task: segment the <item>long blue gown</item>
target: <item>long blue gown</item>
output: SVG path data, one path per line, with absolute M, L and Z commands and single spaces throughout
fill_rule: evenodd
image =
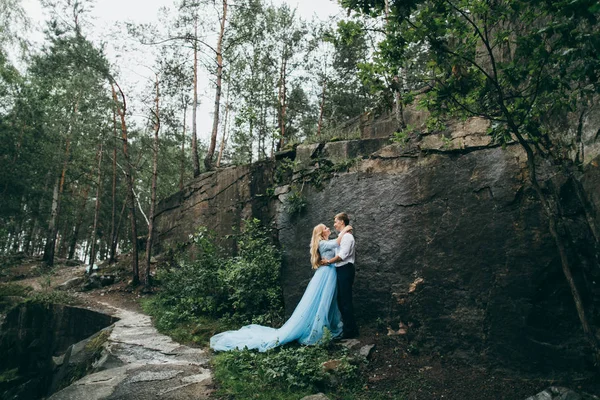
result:
M 283 344 L 297 340 L 302 344 L 308 345 L 315 344 L 322 339 L 325 326 L 329 329 L 333 337 L 339 336 L 342 332 L 341 315 L 337 305 L 336 294 L 336 269 L 334 263 L 326 266 L 319 267 L 310 281 L 301 299 L 293 313 L 283 326 L 277 329 L 269 327 L 253 324 L 245 326 L 238 330 L 220 333 L 210 338 L 210 347 L 216 351 L 227 351 L 237 349 L 257 349 L 262 352 Z M 323 258 L 329 259 L 335 257 L 335 250 L 338 246 L 335 240 L 322 241 L 319 245 L 319 252 Z

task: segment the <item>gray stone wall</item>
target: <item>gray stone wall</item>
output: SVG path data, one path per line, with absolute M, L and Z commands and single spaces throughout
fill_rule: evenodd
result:
M 186 189 L 161 204 L 157 224 L 162 248 L 185 238 L 196 226 L 204 224 L 224 234 L 250 216 L 256 216 L 274 228 L 283 254 L 282 283 L 287 314 L 294 309 L 312 275 L 309 259 L 309 243 L 313 226 L 322 222 L 332 227 L 334 214 L 345 210 L 350 216 L 357 242 L 357 275 L 355 285 L 355 305 L 360 323 L 366 328 L 378 320 L 396 330 L 400 322 L 409 325 L 407 337 L 410 343 L 446 354 L 497 362 L 523 368 L 582 368 L 587 361 L 585 343 L 556 249 L 548 230 L 548 223 L 535 194 L 530 187 L 525 154 L 518 145 L 494 146 L 486 134 L 487 122 L 475 118 L 453 125 L 447 133 L 426 135 L 408 145 L 390 144 L 387 138 L 300 146 L 295 151 L 295 169 L 286 182 L 275 184 L 272 180 L 276 166 L 272 163 L 226 169 L 204 175 Z M 585 230 L 581 206 L 571 206 L 569 217 L 578 233 L 568 249 L 574 255 L 590 244 L 590 233 Z M 588 305 L 597 304 L 597 284 L 585 279 L 585 271 L 575 270 Z M 592 172 L 582 181 L 596 208 L 599 204 L 597 164 L 591 163 Z M 307 205 L 300 213 L 291 215 L 287 206 L 288 197 L 299 191 Z M 567 202 L 574 201 L 560 185 L 568 185 L 559 182 L 557 190 Z M 591 318 L 595 327 L 600 323 L 592 312 Z M 336 167 L 346 162 L 350 169 Z M 551 179 L 552 173 L 540 175 Z
M 224 237 L 233 233 L 233 229 L 241 228 L 244 220 L 254 217 L 266 221 L 271 219 L 270 198 L 267 194 L 267 189 L 272 186 L 275 162 L 266 161 L 258 163 L 236 167 L 230 167 L 203 174 L 189 184 L 181 191 L 160 202 L 157 208 L 156 219 L 156 244 L 155 252 L 159 253 L 175 246 L 189 241 L 189 235 L 194 233 L 200 226 L 204 226 L 215 232 L 219 238 L 223 239 L 223 244 L 228 245 L 235 251 L 235 244 Z

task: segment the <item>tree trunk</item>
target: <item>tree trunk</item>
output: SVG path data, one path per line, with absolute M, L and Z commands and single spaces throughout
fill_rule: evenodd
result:
M 56 240 L 56 223 L 58 214 L 59 194 L 60 178 L 58 178 L 54 186 L 53 193 L 50 219 L 48 227 L 48 233 L 44 249 L 43 262 L 48 266 L 53 266 L 54 260 L 54 252 Z
M 280 135 L 280 139 L 277 146 L 278 151 L 282 149 L 284 144 L 285 130 L 286 106 L 286 78 L 287 60 L 286 51 L 284 51 L 281 67 L 280 74 L 280 82 L 279 103 L 280 111 L 279 115 Z
M 394 112 L 397 126 L 396 129 L 399 130 L 406 128 L 406 124 L 404 118 L 402 97 L 401 96 L 401 92 L 403 89 L 403 83 L 401 79 L 400 80 L 400 75 L 401 71 L 399 71 L 399 75 L 395 75 L 393 79 L 394 85 L 393 83 L 394 99 L 395 97 L 394 104 L 395 109 Z
M 13 239 L 11 247 L 11 251 L 14 253 L 18 252 L 21 245 L 22 230 L 23 222 L 21 219 L 19 221 L 15 221 L 14 225 L 15 225 Z
M 68 257 L 69 261 L 73 259 L 75 254 L 77 242 L 79 238 L 79 234 L 83 221 L 85 214 L 85 208 L 87 204 L 88 197 L 90 186 L 86 186 L 82 193 L 81 204 L 79 210 L 77 221 L 72 235 L 69 247 Z
M 123 217 L 123 215 L 125 211 L 127 203 L 127 199 L 123 200 L 123 204 L 119 217 L 116 229 L 115 237 L 114 238 L 114 242 L 110 245 L 114 246 L 115 250 L 115 262 L 116 260 L 116 249 L 118 248 L 118 244 L 119 234 L 121 230 L 121 225 Z
M 590 327 L 581 296 L 573 277 L 572 270 L 567 254 L 566 247 L 558 231 L 558 222 L 560 218 L 556 209 L 550 203 L 547 196 L 539 185 L 535 163 L 535 155 L 531 147 L 520 133 L 517 126 L 509 120 L 508 125 L 517 138 L 519 142 L 526 152 L 528 169 L 530 174 L 530 179 L 533 188 L 540 200 L 543 209 L 548 219 L 549 229 L 559 253 L 563 273 L 569 286 L 583 331 L 593 352 L 594 360 L 596 364 L 600 363 L 600 347 L 594 333 Z M 560 199 L 556 197 L 555 201 L 558 205 Z M 504 115 L 509 115 L 506 110 Z
M 85 246 L 82 259 L 85 264 L 85 260 L 88 258 L 88 254 L 90 246 L 90 241 L 88 240 L 85 241 Z M 90 273 L 92 272 L 90 269 Z
M 154 237 L 154 219 L 156 199 L 157 179 L 157 168 L 159 144 L 158 138 L 160 126 L 159 111 L 159 86 L 158 77 L 156 77 L 155 117 L 154 133 L 153 154 L 153 171 L 152 178 L 151 199 L 148 228 L 148 236 L 146 246 L 146 265 L 144 277 L 144 285 L 146 289 L 149 289 L 151 284 L 150 279 L 151 258 L 152 252 L 152 244 Z
M 98 226 L 98 222 L 100 206 L 100 200 L 102 184 L 102 158 L 103 154 L 102 143 L 100 143 L 98 153 L 98 178 L 96 198 L 95 207 L 94 219 L 93 226 L 91 234 L 91 244 L 90 257 L 89 261 L 90 271 L 93 267 L 96 256 L 96 252 L 97 248 L 96 244 L 97 238 L 96 240 Z
M 216 146 L 217 135 L 218 131 L 220 102 L 222 83 L 223 60 L 222 53 L 222 44 L 224 35 L 227 12 L 227 0 L 222 0 L 223 6 L 223 12 L 221 20 L 219 37 L 217 42 L 216 53 L 217 68 L 216 79 L 216 87 L 214 109 L 214 115 L 212 133 L 208 151 L 204 160 L 205 169 L 210 170 L 212 167 L 213 159 Z
M 263 82 L 263 87 L 261 93 L 261 115 L 259 143 L 261 142 L 263 143 L 258 146 L 262 148 L 262 153 L 259 153 L 259 158 L 265 159 L 267 156 L 266 152 L 267 132 L 268 132 L 267 128 L 267 121 L 266 123 L 267 117 L 268 105 L 267 98 L 268 96 L 266 86 Z
M 119 87 L 119 89 L 123 103 L 121 108 L 118 100 L 114 85 L 111 85 L 113 98 L 117 108 L 121 121 L 121 125 L 123 148 L 123 152 L 125 160 L 126 168 L 125 172 L 128 189 L 127 198 L 128 198 L 130 218 L 131 227 L 132 253 L 132 268 L 133 272 L 132 281 L 132 285 L 138 285 L 140 281 L 139 276 L 138 251 L 137 236 L 137 226 L 135 209 L 134 186 L 132 167 L 128 151 L 128 147 L 127 128 L 125 118 L 126 107 L 125 96 Z
M 48 266 L 53 266 L 55 253 L 57 229 L 58 225 L 58 220 L 60 213 L 60 207 L 61 197 L 64 190 L 64 185 L 70 154 L 70 137 L 75 116 L 78 110 L 78 102 L 77 100 L 73 106 L 73 110 L 71 116 L 71 120 L 67 128 L 65 152 L 62 170 L 58 183 L 54 190 L 51 215 L 51 219 L 49 224 L 48 235 L 46 242 L 44 251 L 43 262 Z
M 25 246 L 25 254 L 33 256 L 36 252 L 36 245 L 33 244 L 36 237 L 38 237 L 39 223 L 39 215 L 41 215 L 43 209 L 44 203 L 42 200 L 41 195 L 38 201 L 38 209 L 37 216 L 34 216 L 30 232 L 27 236 Z M 47 189 L 49 180 L 51 176 L 50 170 L 48 171 L 44 180 L 44 187 L 42 192 L 45 193 Z
M 67 238 L 68 234 L 67 233 L 69 230 L 67 221 L 66 221 L 62 223 L 63 228 L 58 231 L 58 241 L 57 246 L 58 250 L 57 255 L 60 258 L 65 258 L 66 254 L 67 254 L 68 242 L 69 242 Z
M 192 121 L 192 155 L 194 172 L 193 173 L 194 177 L 200 176 L 200 168 L 198 151 L 197 128 L 196 117 L 197 119 L 198 95 L 197 83 L 198 79 L 198 54 L 197 31 L 197 17 L 195 17 L 194 33 L 195 32 L 193 48 L 194 54 L 193 77 L 193 88 Z
M 37 218 L 32 218 L 31 224 L 30 227 L 27 232 L 24 239 L 24 246 L 23 251 L 26 255 L 31 256 L 32 254 L 32 248 L 31 243 L 33 239 L 33 235 L 35 231 L 35 229 L 37 225 Z
M 112 195 L 111 218 L 111 226 L 110 241 L 109 264 L 113 264 L 116 260 L 115 256 L 116 248 L 116 228 L 115 224 L 116 214 L 116 198 L 117 176 L 117 130 L 116 111 L 113 107 L 113 136 L 114 142 L 112 158 Z
M 56 243 L 58 228 L 58 221 L 60 210 L 60 201 L 64 188 L 64 184 L 70 148 L 70 140 L 67 139 L 64 163 L 60 178 L 58 178 L 53 191 L 53 196 L 51 214 L 48 230 L 48 234 L 44 250 L 43 262 L 48 266 L 53 266 L 54 262 Z
M 181 147 L 181 160 L 180 173 L 179 186 L 179 190 L 183 190 L 185 170 L 185 152 L 186 130 L 186 120 L 187 108 L 187 104 L 184 105 L 183 124 L 182 144 Z
M 217 168 L 220 167 L 225 146 L 227 142 L 227 127 L 229 112 L 229 97 L 230 85 L 227 86 L 227 91 L 225 103 L 225 113 L 223 126 L 222 137 L 217 160 L 216 165 Z
M 317 136 L 319 136 L 320 138 L 321 133 L 323 117 L 324 113 L 324 108 L 326 96 L 326 92 L 327 78 L 325 77 L 323 81 L 323 86 L 321 100 L 319 116 L 317 131 Z

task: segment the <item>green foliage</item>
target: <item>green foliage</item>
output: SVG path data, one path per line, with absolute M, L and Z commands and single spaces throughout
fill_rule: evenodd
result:
M 39 291 L 34 291 L 33 288 L 9 283 L 9 284 L 0 284 L 0 311 L 4 311 L 4 310 L 22 302 L 33 302 L 47 304 L 58 304 L 75 305 L 80 304 L 80 300 L 74 296 L 66 292 L 51 289 L 49 285 L 44 287 Z M 15 301 L 13 300 L 9 299 L 13 297 L 21 298 L 23 299 Z
M 7 283 L 5 284 L 0 284 L 0 298 L 5 297 L 26 297 L 33 289 L 30 287 L 23 286 L 18 284 Z
M 307 205 L 307 201 L 300 190 L 296 189 L 293 189 L 286 199 L 285 208 L 289 215 L 293 217 L 300 215 L 305 209 Z
M 333 345 L 329 334 L 316 346 L 304 346 L 297 344 L 290 344 L 262 353 L 245 349 L 226 352 L 217 354 L 213 361 L 216 380 L 219 384 L 219 394 L 239 399 L 255 398 L 255 393 L 261 393 L 261 398 L 270 399 L 297 399 L 319 391 L 334 392 L 338 394 L 347 394 L 361 387 L 358 362 L 350 357 L 346 348 Z M 335 359 L 336 367 L 328 369 L 322 364 Z
M 233 322 L 246 323 L 272 324 L 280 319 L 283 307 L 281 286 L 279 285 L 281 260 L 278 250 L 272 243 L 269 233 L 260 223 L 259 219 L 252 219 L 245 222 L 244 231 L 237 237 L 238 255 L 228 260 L 224 269 L 219 270 L 219 278 L 223 286 L 227 288 L 227 306 Z
M 0 312 L 4 312 L 6 310 L 11 308 L 15 303 L 19 303 L 19 300 L 16 301 L 12 298 L 26 298 L 33 289 L 30 287 L 20 286 L 22 285 L 7 283 L 9 284 L 0 284 Z
M 294 170 L 297 168 L 298 162 L 288 158 L 284 158 L 278 162 L 274 172 L 274 176 L 273 179 L 275 184 L 282 184 L 289 181 L 292 177 Z
M 376 89 L 371 88 L 374 82 L 371 78 L 373 74 L 368 73 L 363 75 L 359 73 L 361 66 L 369 60 L 369 39 L 367 35 L 367 28 L 362 20 L 339 20 L 335 30 L 326 31 L 323 40 L 333 45 L 332 58 L 332 65 L 333 73 L 329 74 L 327 83 L 326 94 L 328 98 L 324 105 L 325 126 L 335 127 L 360 115 L 374 105 Z
M 203 226 L 191 237 L 187 248 L 180 250 L 176 256 L 173 265 L 159 269 L 157 277 L 160 287 L 158 294 L 143 304 L 144 309 L 155 318 L 155 325 L 163 332 L 168 332 L 183 341 L 204 342 L 217 331 L 225 327 L 232 327 L 253 322 L 265 324 L 279 322 L 283 311 L 282 295 L 279 283 L 280 265 L 280 256 L 276 248 L 272 243 L 268 231 L 255 219 L 246 221 L 243 231 L 234 237 L 238 245 L 238 255 L 234 257 L 225 257 L 222 250 L 215 244 L 216 238 Z
M 14 369 L 7 370 L 0 372 L 0 383 L 4 383 L 9 382 L 15 380 L 19 378 L 18 372 L 18 368 L 14 368 Z
M 302 143 L 305 144 L 309 144 L 329 142 L 333 142 L 349 140 L 358 140 L 362 136 L 357 124 L 355 128 L 348 128 L 344 129 L 342 126 L 330 124 L 323 127 L 322 131 L 320 135 L 313 135 L 306 138 Z
M 403 130 L 395 132 L 394 133 L 391 138 L 392 142 L 398 143 L 402 145 L 403 145 L 407 144 L 411 136 L 415 133 L 415 127 L 409 124 Z
M 452 146 L 452 142 L 451 138 L 445 136 L 441 136 L 441 139 L 443 144 L 443 148 L 446 150 L 450 149 Z
M 391 17 L 385 21 L 385 39 L 380 43 L 371 72 L 385 80 L 403 70 L 416 84 L 405 84 L 404 89 L 412 90 L 427 87 L 426 93 L 420 95 L 420 103 L 429 110 L 434 120 L 479 116 L 492 120 L 495 126 L 490 132 L 498 142 L 504 143 L 515 134 L 522 145 L 527 146 L 526 141 L 531 140 L 539 150 L 559 153 L 566 151 L 557 147 L 574 145 L 568 142 L 578 138 L 565 138 L 564 130 L 552 135 L 551 122 L 587 103 L 592 96 L 600 92 L 600 62 L 597 56 L 600 50 L 599 8 L 595 0 L 550 2 L 515 0 L 503 2 L 490 2 L 478 0 L 463 0 L 454 2 L 445 0 L 393 0 L 389 2 Z M 383 1 L 375 0 L 343 0 L 342 5 L 348 9 L 367 14 L 373 18 L 382 18 L 384 13 Z M 395 90 L 392 85 L 386 90 Z
M 41 291 L 34 291 L 29 298 L 28 301 L 47 304 L 55 304 L 76 305 L 82 302 L 76 297 L 66 292 L 58 290 L 43 290 Z
M 184 316 L 185 320 L 165 309 L 161 303 L 154 298 L 142 300 L 141 305 L 145 313 L 154 317 L 154 324 L 159 331 L 169 336 L 179 343 L 193 344 L 203 346 L 207 345 L 210 339 L 214 334 L 236 327 L 228 325 L 228 321 L 217 320 L 213 318 L 202 316 Z
M 107 341 L 110 335 L 110 330 L 107 329 L 102 331 L 96 336 L 86 344 L 85 349 L 96 354 L 98 354 L 102 351 L 104 343 Z
M 337 163 L 334 163 L 327 159 L 323 158 L 319 158 L 317 162 L 317 167 L 305 180 L 313 185 L 316 189 L 321 190 L 323 189 L 325 183 L 331 179 L 336 173 L 343 172 L 347 172 L 351 167 L 355 165 L 358 159 L 356 158 L 350 159 L 346 159 Z
M 226 292 L 219 279 L 218 269 L 224 264 L 220 249 L 215 245 L 215 237 L 205 227 L 201 227 L 190 238 L 193 249 L 188 252 L 180 252 L 179 257 L 175 265 L 157 270 L 157 276 L 160 286 L 160 291 L 152 300 L 149 312 L 154 310 L 155 322 L 158 329 L 172 329 L 179 323 L 186 323 L 201 315 L 211 316 L 215 318 L 221 316 L 223 305 L 226 301 Z

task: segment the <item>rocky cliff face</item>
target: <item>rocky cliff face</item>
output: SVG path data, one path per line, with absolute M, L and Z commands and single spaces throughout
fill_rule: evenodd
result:
M 244 220 L 254 217 L 263 220 L 269 220 L 273 211 L 269 205 L 272 199 L 267 193 L 267 189 L 272 185 L 275 162 L 266 161 L 258 163 L 236 167 L 231 167 L 204 174 L 186 186 L 184 190 L 179 192 L 160 202 L 156 216 L 156 252 L 161 252 L 178 244 L 183 244 L 189 241 L 189 235 L 194 233 L 200 226 L 206 226 L 216 232 L 228 246 L 235 250 L 235 243 L 224 238 L 232 232 L 232 227 L 241 228 Z
M 413 344 L 445 352 L 534 368 L 579 368 L 584 366 L 586 347 L 569 290 L 562 273 L 559 257 L 537 198 L 529 185 L 524 153 L 517 144 L 503 148 L 491 145 L 485 121 L 474 119 L 454 126 L 444 134 L 430 135 L 404 145 L 390 143 L 388 138 L 301 146 L 290 156 L 296 160 L 225 169 L 202 176 L 185 190 L 162 203 L 158 216 L 160 247 L 182 241 L 200 224 L 225 234 L 252 214 L 274 227 L 283 252 L 282 283 L 288 313 L 293 310 L 311 276 L 308 248 L 312 228 L 321 221 L 332 227 L 334 214 L 344 211 L 350 215 L 357 243 L 357 275 L 355 283 L 355 308 L 363 325 L 378 320 L 396 329 L 400 322 L 409 325 L 408 336 Z M 570 204 L 569 218 L 579 235 L 571 241 L 569 251 L 573 254 L 592 243 L 591 232 L 586 230 L 583 209 L 569 194 L 569 182 L 556 182 L 565 202 Z M 593 310 L 598 301 L 598 282 L 591 281 L 584 267 L 575 271 L 578 280 L 582 281 L 588 306 Z M 583 183 L 597 207 L 600 197 L 598 183 L 600 174 L 592 162 Z M 591 312 L 595 326 L 599 325 L 597 313 Z
M 71 355 L 72 346 L 115 322 L 116 318 L 85 309 L 60 305 L 49 305 L 37 303 L 25 303 L 12 308 L 7 314 L 0 327 L 0 371 L 16 370 L 17 379 L 4 381 L 0 387 L 0 398 L 15 399 L 34 399 L 43 398 L 52 393 L 56 386 L 52 376 L 57 372 L 57 360 L 52 357 L 63 356 L 65 352 Z

